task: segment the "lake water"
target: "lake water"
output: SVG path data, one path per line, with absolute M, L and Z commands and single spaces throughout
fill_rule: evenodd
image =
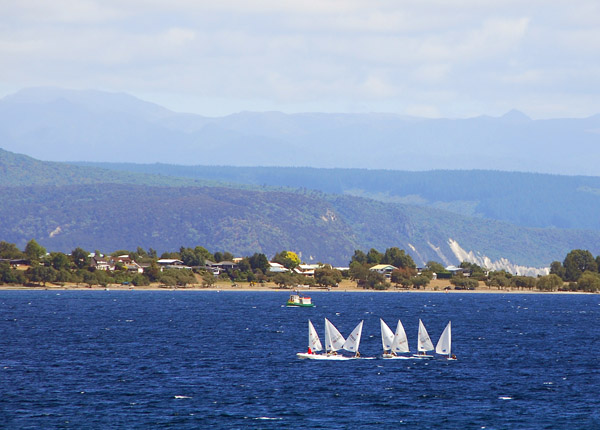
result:
M 0 291 L 0 428 L 36 428 L 140 428 L 289 428 L 376 428 L 513 429 L 600 428 L 600 295 L 569 295 L 311 292 L 316 308 L 285 308 L 288 292 L 79 291 Z M 328 362 L 296 359 L 295 353 L 307 348 L 307 320 L 311 318 L 323 342 L 323 317 L 329 318 L 346 337 L 361 319 L 365 319 L 360 350 L 363 356 L 381 356 L 380 316 L 394 329 L 398 318 L 402 319 L 412 350 L 416 349 L 418 318 L 422 319 L 435 343 L 448 321 L 452 319 L 454 363 L 444 360 L 359 360 Z

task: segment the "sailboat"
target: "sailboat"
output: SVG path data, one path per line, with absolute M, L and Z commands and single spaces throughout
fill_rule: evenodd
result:
M 407 353 L 409 350 L 406 334 L 403 325 L 399 319 L 395 333 L 394 334 L 384 321 L 380 317 L 383 351 L 383 358 L 390 359 L 408 359 L 408 357 L 396 354 L 401 353 Z
M 433 351 L 434 347 L 426 329 L 424 325 L 419 318 L 418 343 L 418 348 L 417 346 L 418 353 L 412 356 L 414 357 L 412 358 L 427 359 L 433 358 L 433 356 L 426 354 L 429 351 Z
M 451 322 L 449 322 L 445 328 L 436 346 L 435 350 L 437 354 L 446 355 L 448 360 L 456 360 L 456 356 L 451 354 Z
M 348 337 L 342 346 L 342 349 L 355 353 L 355 358 L 360 357 L 359 348 L 361 337 L 363 324 L 363 320 L 358 324 Z
M 363 321 L 358 324 L 346 340 L 332 323 L 325 317 L 325 353 L 319 354 L 315 354 L 311 352 L 324 350 L 313 326 L 309 319 L 309 344 L 310 352 L 302 353 L 297 353 L 297 357 L 306 359 L 321 360 L 351 360 L 359 357 L 359 348 L 362 331 Z M 354 357 L 344 356 L 336 352 L 342 349 L 355 353 Z
M 394 338 L 394 334 L 389 327 L 381 317 L 380 319 L 381 335 L 382 339 L 383 353 L 383 358 L 390 358 L 394 356 L 391 353 L 392 345 Z
M 297 353 L 298 358 L 314 358 L 314 356 L 321 355 L 323 354 L 315 354 L 316 352 L 324 350 L 323 349 L 321 342 L 317 333 L 311 321 L 312 320 L 308 320 L 308 327 L 309 331 L 308 336 L 308 352 L 304 353 Z

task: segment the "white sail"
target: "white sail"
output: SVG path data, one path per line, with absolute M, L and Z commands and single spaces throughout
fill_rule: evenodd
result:
M 421 352 L 431 351 L 435 349 L 425 327 L 420 319 L 419 319 L 418 342 L 418 351 Z
M 392 346 L 392 351 L 396 353 L 405 353 L 409 352 L 409 348 L 406 334 L 403 326 L 400 320 L 398 320 L 396 331 L 394 335 Z
M 342 348 L 348 351 L 353 352 L 358 352 L 362 332 L 363 322 L 362 320 L 355 328 L 349 336 L 342 346 Z
M 325 317 L 325 344 L 326 351 L 336 351 L 342 348 L 345 342 L 344 338 L 334 325 Z
M 308 323 L 309 329 L 309 333 L 308 344 L 311 350 L 314 351 L 319 351 L 323 350 L 321 342 L 315 329 L 311 321 L 309 319 Z
M 437 354 L 442 354 L 450 356 L 451 354 L 451 322 L 449 322 L 445 328 L 436 346 L 435 350 Z
M 394 334 L 384 321 L 380 318 L 381 333 L 383 350 L 387 351 L 391 350 L 394 337 Z

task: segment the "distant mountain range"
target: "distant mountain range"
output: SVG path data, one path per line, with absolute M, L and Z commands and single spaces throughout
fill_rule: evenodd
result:
M 499 268 L 505 268 L 531 274 L 540 273 L 526 268 L 548 266 L 551 261 L 563 258 L 570 249 L 581 248 L 600 254 L 600 231 L 594 230 L 520 227 L 507 222 L 455 213 L 436 207 L 387 202 L 346 194 L 325 193 L 304 188 L 293 189 L 256 186 L 252 181 L 241 181 L 237 184 L 225 184 L 223 176 L 201 179 L 122 171 L 36 160 L 26 156 L 0 150 L 0 239 L 16 243 L 21 247 L 33 237 L 49 249 L 68 252 L 79 245 L 89 250 L 112 251 L 117 249 L 154 248 L 160 252 L 175 250 L 180 246 L 203 246 L 212 251 L 230 251 L 239 256 L 262 251 L 270 257 L 276 252 L 287 249 L 299 252 L 305 261 L 322 261 L 345 266 L 355 249 L 370 250 L 397 246 L 408 251 L 419 265 L 431 260 L 456 265 L 464 259 Z M 308 176 L 330 178 L 334 171 L 311 170 Z M 369 171 L 359 171 L 350 176 L 363 176 L 365 183 L 377 180 L 369 177 Z M 476 172 L 473 181 L 485 181 L 486 172 Z M 247 172 L 233 170 L 230 175 L 244 176 Z M 525 196 L 535 191 L 520 187 Z M 298 188 L 302 186 L 302 176 L 296 176 Z
M 577 175 L 600 175 L 600 115 L 582 119 L 533 120 L 515 110 L 499 118 L 481 117 L 466 119 L 434 119 L 412 118 L 389 114 L 326 114 L 312 113 L 288 115 L 277 112 L 246 112 L 219 118 L 177 113 L 127 95 L 92 91 L 74 91 L 51 88 L 34 88 L 24 90 L 0 100 L 0 140 L 2 148 L 49 161 L 88 161 L 249 166 L 298 166 L 405 170 L 460 169 L 477 169 L 538 172 Z

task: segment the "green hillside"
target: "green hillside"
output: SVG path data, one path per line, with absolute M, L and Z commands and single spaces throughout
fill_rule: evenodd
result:
M 76 184 L 92 184 L 109 183 L 132 184 L 166 186 L 199 185 L 216 184 L 216 182 L 189 178 L 181 178 L 156 174 L 151 174 L 111 170 L 98 167 L 70 165 L 65 163 L 42 161 L 23 155 L 6 151 L 0 148 L 0 185 L 5 187 L 14 186 L 42 185 L 57 186 Z
M 234 178 L 221 176 L 206 179 L 169 177 L 163 175 L 135 172 L 120 172 L 92 167 L 43 162 L 0 150 L 0 239 L 22 246 L 33 237 L 48 249 L 67 252 L 78 246 L 91 250 L 111 251 L 117 249 L 153 248 L 159 251 L 169 251 L 184 246 L 203 246 L 212 251 L 230 251 L 239 256 L 262 252 L 270 256 L 284 249 L 293 250 L 301 254 L 304 261 L 324 261 L 339 265 L 347 264 L 354 250 L 397 246 L 408 251 L 419 265 L 433 259 L 448 264 L 458 264 L 465 252 L 473 252 L 473 258 L 497 260 L 504 258 L 523 266 L 546 266 L 554 260 L 561 259 L 572 249 L 581 248 L 600 254 L 600 232 L 580 229 L 538 228 L 519 227 L 506 222 L 463 215 L 434 207 L 385 202 L 345 194 L 326 193 L 301 189 L 304 175 L 297 175 L 295 184 L 282 181 L 284 185 L 297 185 L 296 190 L 254 185 L 252 180 L 239 181 L 247 185 L 198 186 Z M 345 187 L 343 181 L 334 182 L 336 171 L 311 169 L 313 184 L 331 179 L 330 187 Z M 366 174 L 364 184 L 375 181 Z M 280 176 L 290 178 L 287 171 Z
M 460 214 L 504 221 L 523 227 L 587 229 L 600 231 L 600 217 L 596 216 L 600 208 L 600 177 L 578 176 L 566 176 L 530 173 L 474 170 L 443 170 L 420 172 L 393 170 L 334 169 L 271 167 L 185 166 L 158 164 L 82 163 L 127 172 L 152 173 L 168 176 L 220 181 L 251 185 L 263 185 L 313 189 L 332 194 L 349 194 L 389 202 L 402 203 L 446 210 Z M 409 167 L 399 164 L 398 169 Z
M 355 197 L 324 195 L 319 193 L 265 192 L 219 187 L 155 187 L 135 185 L 99 184 L 93 185 L 14 187 L 0 188 L 0 194 L 3 204 L 0 208 L 0 239 L 23 246 L 32 237 L 49 249 L 67 252 L 79 246 L 89 250 L 111 251 L 117 249 L 153 248 L 162 251 L 177 249 L 181 246 L 203 246 L 212 251 L 229 251 L 237 255 L 250 255 L 255 252 L 262 252 L 270 256 L 284 249 L 295 250 L 306 261 L 324 261 L 339 265 L 347 264 L 354 250 L 398 246 L 407 250 L 420 265 L 430 259 L 454 265 L 459 262 L 448 245 L 448 240 L 453 239 L 467 250 L 475 250 L 494 259 L 504 257 L 522 265 L 541 266 L 563 257 L 569 250 L 580 247 L 599 253 L 600 234 L 591 232 L 519 228 L 505 223 L 464 217 L 448 212 L 379 202 Z

